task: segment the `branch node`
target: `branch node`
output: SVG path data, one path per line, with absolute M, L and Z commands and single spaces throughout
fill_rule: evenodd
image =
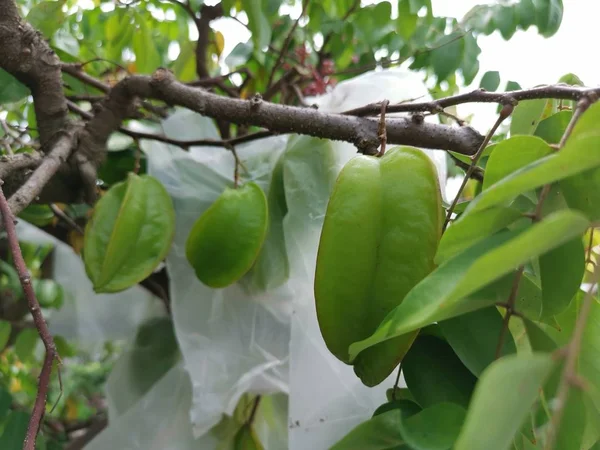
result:
M 414 124 L 421 125 L 424 121 L 424 115 L 420 112 L 418 112 L 411 115 L 411 120 Z
M 251 110 L 255 111 L 259 108 L 263 101 L 262 95 L 259 93 L 255 93 L 250 99 L 250 104 Z

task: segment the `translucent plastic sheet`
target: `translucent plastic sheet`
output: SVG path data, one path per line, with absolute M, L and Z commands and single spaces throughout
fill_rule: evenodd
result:
M 289 393 L 289 443 L 271 439 L 268 429 L 260 434 L 268 449 L 326 449 L 356 425 L 370 416 L 375 408 L 385 400 L 385 390 L 393 384 L 393 376 L 376 388 L 365 388 L 355 376 L 351 367 L 344 365 L 329 354 L 322 340 L 314 311 L 313 282 L 317 245 L 331 187 L 342 165 L 357 153 L 351 144 L 294 136 L 280 136 L 249 143 L 236 148 L 252 179 L 268 189 L 273 169 L 287 144 L 283 166 L 283 176 L 287 213 L 283 221 L 283 232 L 290 266 L 289 279 L 281 286 L 262 292 L 251 293 L 238 284 L 218 291 L 211 289 L 198 282 L 185 258 L 185 242 L 192 224 L 233 181 L 234 159 L 229 151 L 218 148 L 197 148 L 187 152 L 158 142 L 142 142 L 149 161 L 149 172 L 162 181 L 173 198 L 176 210 L 177 230 L 174 245 L 166 261 L 170 275 L 173 317 L 185 368 L 190 375 L 192 388 L 191 417 L 195 436 L 204 436 L 221 418 L 223 413 L 231 414 L 243 392 Z M 340 84 L 331 94 L 311 100 L 324 111 L 335 112 L 386 99 L 393 103 L 420 96 L 427 100 L 427 91 L 417 75 L 400 71 L 387 71 L 368 74 Z M 166 135 L 187 139 L 214 138 L 218 135 L 209 120 L 193 114 L 180 112 L 164 124 Z M 438 168 L 443 186 L 446 174 L 444 152 L 428 152 Z
M 78 347 L 91 352 L 100 351 L 106 340 L 115 340 L 128 339 L 141 323 L 150 317 L 164 314 L 164 308 L 160 300 L 139 286 L 135 286 L 125 291 L 114 294 L 96 294 L 86 274 L 82 259 L 72 248 L 36 227 L 20 219 L 16 227 L 19 240 L 40 243 L 52 243 L 54 247 L 54 279 L 62 285 L 65 294 L 64 303 L 61 309 L 49 311 L 45 314 L 49 319 L 49 327 L 51 332 L 77 342 Z
M 143 147 L 149 159 L 149 172 L 163 183 L 173 198 L 176 214 L 176 234 L 172 248 L 167 258 L 173 318 L 186 369 L 190 374 L 193 390 L 191 416 L 196 437 L 202 435 L 219 422 L 223 413 L 231 415 L 241 395 L 247 391 L 265 393 L 287 392 L 290 307 L 294 294 L 288 283 L 267 292 L 253 294 L 238 284 L 219 290 L 211 289 L 199 282 L 185 257 L 185 243 L 191 227 L 203 211 L 207 209 L 233 180 L 234 158 L 229 151 L 219 148 L 187 152 L 155 142 L 144 142 Z M 236 149 L 253 179 L 267 190 L 274 166 L 280 153 L 284 150 L 287 137 L 275 137 L 244 145 Z M 187 118 L 182 117 L 178 125 L 185 126 Z M 166 129 L 167 133 L 177 133 L 177 129 Z

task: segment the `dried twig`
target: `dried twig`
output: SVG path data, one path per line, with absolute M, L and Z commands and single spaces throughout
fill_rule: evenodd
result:
M 20 249 L 15 226 L 15 217 L 11 211 L 7 200 L 0 185 L 0 210 L 7 235 L 8 242 L 15 266 L 34 322 L 46 350 L 45 356 L 38 382 L 38 389 L 32 413 L 29 422 L 24 442 L 23 450 L 35 450 L 35 444 L 38 431 L 44 415 L 52 368 L 53 363 L 55 359 L 61 364 L 60 358 L 53 339 L 44 319 L 31 282 L 31 278 Z

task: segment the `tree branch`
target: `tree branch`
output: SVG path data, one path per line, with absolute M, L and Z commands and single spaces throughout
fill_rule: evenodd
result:
M 65 132 L 64 134 L 60 135 L 49 153 L 43 160 L 31 176 L 10 198 L 8 203 L 13 214 L 17 215 L 37 197 L 48 182 L 54 175 L 69 156 L 73 148 L 73 138 L 71 134 Z
M 56 349 L 55 344 L 44 319 L 31 282 L 31 278 L 21 252 L 15 227 L 15 219 L 0 185 L 0 210 L 7 235 L 10 249 L 17 272 L 34 322 L 46 350 L 45 356 L 38 383 L 38 389 L 33 410 L 28 425 L 23 447 L 24 450 L 35 450 L 36 437 L 44 415 L 47 395 L 53 363 L 56 357 L 60 365 L 60 358 Z
M 312 108 L 293 107 L 269 103 L 256 96 L 249 100 L 227 98 L 189 87 L 176 81 L 171 73 L 164 69 L 158 69 L 152 77 L 142 76 L 134 76 L 124 79 L 116 85 L 104 105 L 105 114 L 99 113 L 85 126 L 91 133 L 106 140 L 111 132 L 117 129 L 125 116 L 124 113 L 134 97 L 151 98 L 161 100 L 173 105 L 180 105 L 209 117 L 226 120 L 243 125 L 251 125 L 264 127 L 275 133 L 296 133 L 334 140 L 350 142 L 356 145 L 359 150 L 367 154 L 375 154 L 379 145 L 378 124 L 376 120 L 345 115 L 324 113 Z M 389 144 L 413 145 L 432 149 L 451 150 L 464 154 L 473 154 L 484 139 L 477 131 L 469 127 L 452 127 L 447 125 L 433 124 L 404 118 L 388 120 L 386 124 Z
M 550 85 L 530 89 L 505 92 L 489 92 L 479 89 L 470 92 L 448 97 L 433 101 L 414 103 L 401 103 L 388 106 L 388 113 L 413 112 L 426 112 L 438 113 L 441 109 L 467 103 L 493 103 L 506 104 L 515 101 L 550 98 L 576 101 L 583 97 L 594 95 L 600 95 L 600 88 L 585 88 L 563 85 Z M 345 114 L 364 117 L 379 115 L 381 103 L 374 103 L 344 112 Z
M 18 9 L 13 0 L 0 0 L 0 64 L 0 68 L 5 70 L 29 88 L 33 97 L 38 129 L 42 146 L 50 141 L 56 132 L 66 126 L 68 121 L 68 112 L 62 84 L 60 62 L 57 56 L 40 33 L 35 30 L 27 23 L 21 20 Z
M 211 77 L 207 67 L 207 51 L 209 43 L 210 31 L 211 31 L 210 24 L 211 21 L 223 15 L 223 8 L 221 3 L 216 4 L 218 5 L 210 6 L 203 4 L 200 10 L 200 18 L 195 18 L 194 20 L 199 34 L 196 49 L 196 73 L 200 79 Z

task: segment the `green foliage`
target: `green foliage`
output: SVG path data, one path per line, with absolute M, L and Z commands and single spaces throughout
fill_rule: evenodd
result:
M 140 176 L 130 173 L 126 182 L 119 183 L 111 187 L 95 207 L 94 214 L 86 229 L 83 253 L 86 271 L 93 283 L 96 292 L 117 292 L 128 288 L 149 276 L 166 255 L 172 242 L 175 229 L 175 221 L 172 201 L 162 184 L 155 179 L 147 175 Z
M 600 218 L 600 103 L 594 104 L 582 115 L 563 148 L 556 151 L 573 116 L 574 101 L 534 99 L 519 102 L 507 126 L 493 138 L 479 162 L 484 181 L 471 186 L 437 247 L 434 270 L 400 295 L 385 297 L 394 309 L 377 310 L 372 295 L 360 315 L 347 316 L 352 284 L 334 310 L 339 335 L 347 338 L 337 353 L 350 356 L 350 363 L 376 346 L 405 338 L 401 368 L 407 387 L 388 390 L 388 398 L 371 415 L 332 446 L 332 450 L 542 449 L 552 420 L 565 365 L 563 355 L 578 328 L 583 337 L 560 428 L 556 449 L 591 450 L 600 446 L 600 300 L 593 298 L 584 330 L 577 323 L 584 299 L 581 282 L 590 278 L 590 262 L 598 263 L 598 237 L 587 234 Z M 425 76 L 436 99 L 472 84 L 479 72 L 479 37 L 497 32 L 506 40 L 534 26 L 542 37 L 555 35 L 564 15 L 562 0 L 523 0 L 477 5 L 464 18 L 437 17 L 429 0 L 402 0 L 365 5 L 349 0 L 306 2 L 305 16 L 295 25 L 300 2 L 272 0 L 223 0 L 224 22 L 245 21 L 251 36 L 225 55 L 224 35 L 210 28 L 205 62 L 210 77 L 244 69 L 238 77 L 224 77 L 216 92 L 238 90 L 241 99 L 267 91 L 291 73 L 297 73 L 293 90 L 280 89 L 268 100 L 299 105 L 301 96 L 317 95 L 360 72 L 403 64 Z M 95 1 L 86 9 L 72 1 L 23 1 L 19 5 L 26 19 L 42 33 L 63 62 L 85 62 L 85 72 L 111 86 L 127 73 L 150 74 L 159 67 L 171 69 L 179 80 L 190 83 L 198 79 L 194 22 L 184 7 L 168 1 L 145 0 L 131 4 Z M 305 136 L 292 136 L 274 167 L 267 187 L 257 187 L 261 201 L 242 205 L 226 198 L 230 218 L 214 227 L 205 247 L 192 248 L 191 266 L 216 267 L 218 263 L 243 263 L 243 268 L 214 288 L 237 283 L 252 294 L 278 288 L 290 279 L 292 268 L 285 225 L 301 217 L 322 217 L 338 171 L 333 142 Z M 106 191 L 96 206 L 66 205 L 60 207 L 81 224 L 93 213 L 85 231 L 83 259 L 96 292 L 112 293 L 127 289 L 151 275 L 170 250 L 175 230 L 173 200 L 158 180 L 146 175 L 146 157 L 132 137 L 114 132 L 107 145 L 109 152 L 97 176 Z M 0 448 L 20 448 L 29 416 L 14 405 L 32 408 L 42 354 L 38 331 L 22 323 L 28 312 L 19 278 L 8 255 L 0 264 L 0 299 L 16 316 L 0 318 Z M 46 420 L 84 421 L 98 413 L 90 398 L 100 395 L 117 351 L 109 347 L 100 362 L 89 360 L 74 342 L 55 335 L 56 346 L 67 365 L 61 399 Z M 144 396 L 181 358 L 176 331 L 177 317 L 147 320 L 139 329 L 121 362 L 129 368 L 134 395 Z M 257 397 L 245 393 L 233 412 L 211 430 L 221 449 L 266 449 L 252 412 Z M 37 138 L 35 113 L 28 89 L 5 71 L 0 71 L 0 100 L 7 125 L 18 135 L 27 121 L 27 137 Z M 36 295 L 45 314 L 63 308 L 66 290 L 47 275 L 47 263 L 52 247 L 21 243 Z M 423 215 L 425 189 L 421 186 L 412 194 L 397 195 L 378 213 L 383 217 L 399 205 L 409 208 L 404 217 Z M 20 213 L 19 219 L 56 231 L 59 222 L 50 206 L 33 204 Z M 345 222 L 337 234 L 349 256 L 375 235 L 363 217 L 353 239 L 344 238 Z M 392 287 L 393 268 L 362 258 L 351 282 L 373 270 L 379 272 L 381 286 Z M 489 91 L 522 89 L 516 81 L 503 79 L 499 70 L 484 73 L 479 86 Z M 104 93 L 64 73 L 65 94 L 91 96 Z M 39 437 L 39 449 L 60 449 L 68 437 L 60 434 Z M 361 370 L 390 373 L 394 366 L 383 357 L 367 362 Z M 378 318 L 365 337 L 353 338 L 350 331 L 372 315 Z M 260 245 L 244 249 L 255 216 L 259 216 Z M 356 207 L 361 195 L 376 185 L 372 178 L 357 188 L 345 209 Z M 576 75 L 568 73 L 559 81 L 571 85 L 584 85 Z M 60 397 L 55 376 L 50 389 L 49 406 Z M 185 4 L 201 16 L 203 0 L 193 0 Z M 360 206 L 367 213 L 382 196 L 374 196 Z M 34 147 L 26 138 L 14 152 L 30 152 Z M 416 182 L 405 175 L 389 184 L 393 187 Z M 384 255 L 394 243 L 373 246 L 377 255 Z M 196 126 L 182 123 L 176 139 Z M 150 120 L 139 119 L 137 124 L 158 129 Z M 402 258 L 413 262 L 420 253 L 415 250 Z M 244 171 L 258 162 L 242 158 Z M 464 163 L 471 164 L 469 156 L 453 154 Z M 244 129 L 232 123 L 232 137 Z M 75 248 L 73 236 L 60 235 Z M 389 18 L 397 5 L 398 17 Z M 284 12 L 295 6 L 293 16 Z

